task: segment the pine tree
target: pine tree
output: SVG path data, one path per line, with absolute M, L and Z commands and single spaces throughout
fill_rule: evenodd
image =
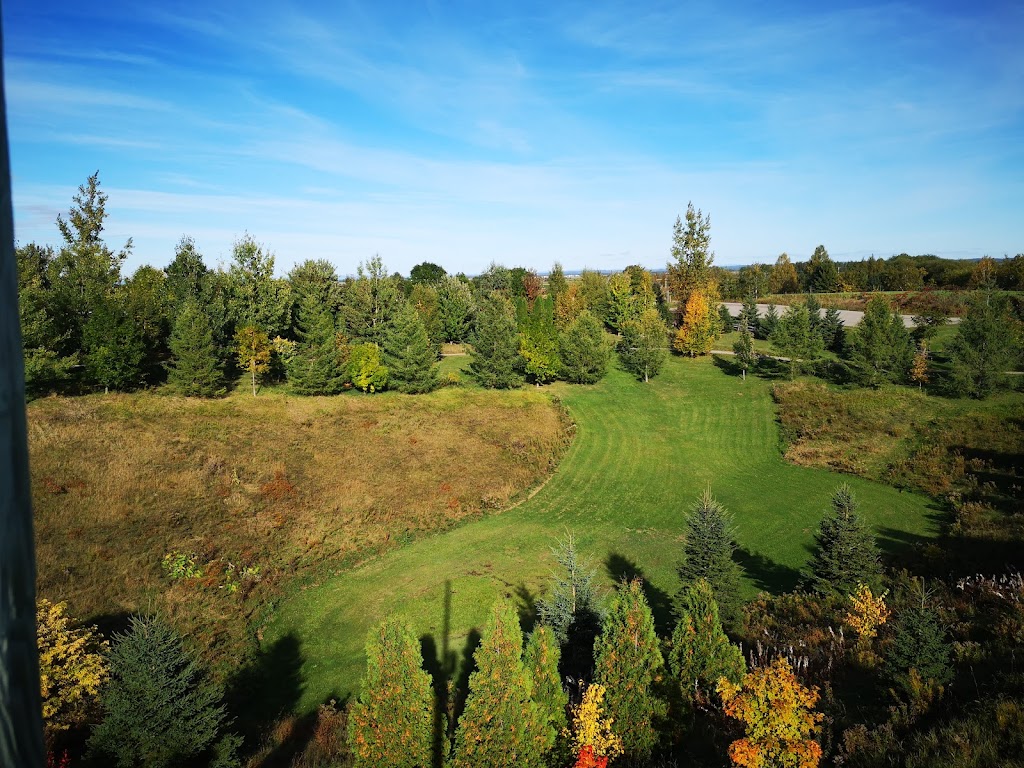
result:
M 612 718 L 613 730 L 622 738 L 624 754 L 634 760 L 641 760 L 649 756 L 658 741 L 659 722 L 667 713 L 667 706 L 659 691 L 664 675 L 664 663 L 650 608 L 644 595 L 640 580 L 621 584 L 611 601 L 595 646 L 595 683 L 606 687 L 605 706 L 607 715 Z
M 344 296 L 341 314 L 348 336 L 355 340 L 382 345 L 390 324 L 393 320 L 396 312 L 404 301 L 404 296 L 398 279 L 388 275 L 380 256 L 374 256 L 368 263 L 359 265 L 356 280 L 352 281 Z
M 844 483 L 837 488 L 832 497 L 830 512 L 825 515 L 816 536 L 815 551 L 805 571 L 804 580 L 807 587 L 821 594 L 847 595 L 855 591 L 860 582 L 876 590 L 881 584 L 882 567 L 874 537 L 858 512 L 858 504 L 849 486 Z
M 682 589 L 679 600 L 678 621 L 673 632 L 669 660 L 673 677 L 685 701 L 706 700 L 722 677 L 734 683 L 739 683 L 746 671 L 743 655 L 739 648 L 730 643 L 722 627 L 716 602 L 710 585 L 705 579 L 698 579 Z
M 470 285 L 456 276 L 448 276 L 438 286 L 438 316 L 442 341 L 460 343 L 469 339 L 475 305 Z
M 707 580 L 724 619 L 728 624 L 737 618 L 740 608 L 739 596 L 741 568 L 732 558 L 736 547 L 731 527 L 731 519 L 724 507 L 711 496 L 710 490 L 705 490 L 693 507 L 687 521 L 683 560 L 678 567 L 678 574 L 684 587 L 701 579 Z M 683 594 L 676 599 L 677 612 L 682 607 Z
M 850 361 L 861 383 L 877 388 L 883 383 L 906 380 L 913 357 L 913 343 L 900 315 L 892 310 L 884 297 L 876 296 L 868 302 L 863 318 L 849 339 Z
M 886 678 L 908 696 L 913 697 L 921 683 L 944 686 L 953 679 L 954 674 L 951 662 L 951 653 L 944 628 L 940 624 L 936 612 L 926 605 L 922 596 L 921 604 L 904 610 L 896 619 L 893 643 L 886 654 L 884 670 Z
M 562 685 L 560 673 L 560 646 L 551 629 L 541 624 L 532 632 L 528 640 L 524 654 L 524 664 L 533 684 L 533 698 L 546 722 L 556 735 L 556 745 L 562 741 L 562 736 L 568 725 L 567 717 L 568 697 Z M 564 749 L 554 749 L 556 754 Z
M 507 299 L 498 294 L 493 294 L 482 301 L 478 313 L 471 356 L 470 371 L 483 387 L 501 389 L 514 388 L 522 385 L 521 360 L 514 308 Z
M 331 395 L 341 392 L 347 380 L 348 349 L 337 331 L 333 317 L 320 296 L 311 291 L 304 295 L 297 311 L 296 321 L 299 343 L 294 353 L 287 361 L 287 373 L 289 384 L 297 393 L 307 395 Z
M 559 356 L 561 364 L 561 374 L 564 379 L 572 383 L 589 384 L 596 383 L 605 375 L 611 350 L 604 337 L 604 332 L 600 321 L 584 309 L 559 336 Z
M 91 312 L 82 329 L 83 361 L 87 379 L 93 385 L 107 389 L 128 390 L 140 386 L 143 378 L 143 364 L 146 352 L 144 341 L 138 328 L 126 308 L 124 288 L 117 288 L 107 295 L 95 298 Z
M 424 323 L 413 307 L 407 302 L 398 309 L 385 337 L 383 348 L 383 361 L 388 370 L 389 386 L 397 391 L 412 394 L 430 392 L 438 386 L 436 355 L 428 337 Z
M 673 297 L 681 307 L 686 305 L 691 291 L 704 287 L 708 281 L 715 254 L 710 250 L 710 215 L 702 216 L 702 211 L 693 207 L 692 203 L 688 203 L 685 219 L 685 228 L 681 219 L 677 217 L 674 226 L 671 256 L 674 261 L 669 263 L 667 269 L 667 276 Z
M 212 746 L 220 733 L 228 724 L 221 698 L 221 689 L 209 679 L 192 655 L 186 651 L 181 637 L 161 619 L 131 617 L 128 633 L 114 635 L 114 646 L 110 656 L 110 680 L 102 693 L 101 700 L 105 715 L 100 725 L 96 727 L 89 742 L 90 750 L 114 757 L 118 766 L 129 768 L 140 763 L 148 768 L 161 768 L 182 765 Z M 225 736 L 236 745 L 237 740 Z
M 806 306 L 802 304 L 797 304 L 790 307 L 786 313 L 780 318 L 770 336 L 770 341 L 780 354 L 789 358 L 791 378 L 795 378 L 802 369 L 820 358 L 822 351 L 822 339 L 811 327 L 810 316 Z
M 725 334 L 730 333 L 734 330 L 735 320 L 728 308 L 725 304 L 719 304 L 718 311 L 718 334 Z
M 747 326 L 742 324 L 739 337 L 732 347 L 737 361 L 741 368 L 744 380 L 748 369 L 752 368 L 756 363 L 756 356 L 753 349 L 752 338 Z
M 834 307 L 830 307 L 826 309 L 820 325 L 820 330 L 823 343 L 826 349 L 839 352 L 844 347 L 845 339 L 845 327 L 838 310 Z
M 668 331 L 657 309 L 649 309 L 637 319 L 624 324 L 618 350 L 621 362 L 624 368 L 646 382 L 660 371 L 667 356 Z
M 1019 340 L 1014 339 L 1014 325 L 1008 316 L 1005 301 L 997 297 L 990 291 L 980 291 L 970 300 L 967 312 L 959 324 L 956 335 L 948 348 L 951 364 L 951 387 L 955 393 L 982 399 L 1008 384 L 1008 377 L 1004 374 L 1021 361 L 1021 351 Z
M 831 293 L 839 290 L 839 278 L 837 265 L 831 259 L 827 251 L 823 245 L 819 245 L 815 249 L 806 267 L 807 281 L 807 290 L 819 293 Z
M 274 278 L 275 257 L 246 233 L 242 238 L 233 244 L 232 261 L 228 272 L 229 300 L 229 309 L 236 328 L 251 326 L 264 329 L 269 339 L 287 333 L 291 323 L 291 300 L 289 283 Z
M 739 318 L 741 327 L 746 327 L 753 336 L 758 336 L 760 321 L 758 309 L 756 301 L 752 296 L 748 296 L 743 302 Z
M 533 699 L 533 682 L 522 661 L 522 634 L 516 609 L 508 600 L 501 600 L 493 608 L 480 644 L 474 655 L 476 670 L 470 676 L 468 697 L 457 727 L 452 768 L 476 768 L 484 765 L 494 768 L 538 768 L 544 765 L 544 757 L 554 746 L 555 732 L 547 721 L 547 715 Z
M 674 338 L 673 347 L 677 352 L 692 356 L 709 354 L 717 335 L 717 320 L 703 288 L 690 291 L 683 315 L 682 322 Z
M 168 367 L 168 385 L 177 392 L 185 396 L 214 397 L 224 393 L 224 376 L 216 347 L 213 340 L 213 333 L 210 321 L 201 310 L 195 298 L 186 298 L 180 310 L 169 342 L 172 358 Z
M 602 613 L 600 602 L 594 586 L 595 575 L 588 561 L 581 558 L 576 547 L 575 537 L 570 533 L 551 550 L 561 570 L 555 577 L 547 593 L 536 602 L 540 623 L 549 628 L 562 648 L 563 671 L 574 678 L 583 677 L 590 671 L 594 641 L 600 630 Z
M 430 677 L 424 669 L 419 641 L 410 625 L 392 616 L 369 632 L 366 643 L 367 670 L 362 680 L 360 698 L 350 707 L 348 721 L 348 742 L 357 768 L 426 768 L 431 764 L 434 697 Z
M 769 338 L 775 330 L 779 321 L 779 315 L 775 304 L 771 303 L 767 307 L 765 315 L 759 318 L 755 332 L 755 337 L 763 340 Z

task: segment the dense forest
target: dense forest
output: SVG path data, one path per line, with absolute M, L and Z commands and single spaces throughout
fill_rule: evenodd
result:
M 306 718 L 239 705 L 257 685 L 263 616 L 273 607 L 258 566 L 238 563 L 212 576 L 210 562 L 184 550 L 161 553 L 159 571 L 168 591 L 184 583 L 255 597 L 233 639 L 209 628 L 228 621 L 223 607 L 191 625 L 161 610 L 134 613 L 108 634 L 89 616 L 73 619 L 61 593 L 44 594 L 38 609 L 45 720 L 53 764 L 319 766 L 818 766 L 1024 766 L 1024 671 L 1015 666 L 1024 641 L 1022 365 L 1024 256 L 968 262 L 909 255 L 836 264 L 821 245 L 807 262 L 726 270 L 713 264 L 709 216 L 691 206 L 674 224 L 666 269 L 566 275 L 557 263 L 548 274 L 494 265 L 473 278 L 422 262 L 407 275 L 390 274 L 377 256 L 343 279 L 329 261 L 305 261 L 278 278 L 273 256 L 250 235 L 237 241 L 227 268 L 209 269 L 193 239 L 183 237 L 166 269 L 143 266 L 128 278 L 120 272 L 132 243 L 116 252 L 103 241 L 106 197 L 95 174 L 81 187 L 68 214 L 57 219 L 61 245 L 17 247 L 27 386 L 31 397 L 91 401 L 119 391 L 213 401 L 233 396 L 235 411 L 278 391 L 290 396 L 424 400 L 440 390 L 484 391 L 595 387 L 619 367 L 646 393 L 672 365 L 746 386 L 748 375 L 768 381 L 789 462 L 840 471 L 925 496 L 942 522 L 940 535 L 883 547 L 853 486 L 838 482 L 813 528 L 813 545 L 802 570 L 779 575 L 737 544 L 741 523 L 712 490 L 674 502 L 686 511 L 673 568 L 680 587 L 670 595 L 644 577 L 645 562 L 614 568 L 611 589 L 602 584 L 574 532 L 550 528 L 555 570 L 535 600 L 498 597 L 470 647 L 466 668 L 432 667 L 418 626 L 398 615 L 384 619 L 367 634 L 365 670 L 357 696 L 325 702 Z M 258 494 L 290 510 L 295 488 L 282 470 Z M 855 327 L 841 321 L 837 303 L 860 291 L 864 314 Z M 46 477 L 35 485 L 71 508 L 76 489 Z M 469 362 L 457 372 L 442 370 L 440 359 L 465 353 Z M 757 571 L 764 589 L 751 599 L 744 585 Z M 387 535 L 374 552 L 404 546 Z M 740 315 L 732 316 L 722 300 L 740 299 Z M 225 499 L 246 482 L 228 478 Z M 316 416 L 304 416 L 293 428 L 309 430 Z M 327 563 L 339 572 L 358 561 Z

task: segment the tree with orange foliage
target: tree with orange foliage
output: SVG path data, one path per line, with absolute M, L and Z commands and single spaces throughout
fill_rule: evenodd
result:
M 712 308 L 712 303 L 709 299 L 707 289 L 698 289 L 691 292 L 685 306 L 682 323 L 675 336 L 673 346 L 675 351 L 692 356 L 709 354 L 717 334 L 717 318 Z
M 911 381 L 918 383 L 920 389 L 924 383 L 929 382 L 928 367 L 928 351 L 926 342 L 922 341 L 919 346 L 913 358 L 910 371 L 910 377 Z
M 770 665 L 756 669 L 747 674 L 739 686 L 722 677 L 717 686 L 726 714 L 745 723 L 746 737 L 732 742 L 728 751 L 733 764 L 741 768 L 817 768 L 822 754 L 821 747 L 812 737 L 824 715 L 812 711 L 819 698 L 818 688 L 808 688 L 800 684 L 787 661 L 780 657 Z

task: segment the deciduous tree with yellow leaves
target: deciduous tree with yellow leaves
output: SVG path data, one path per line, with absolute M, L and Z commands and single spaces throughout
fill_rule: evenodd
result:
M 48 737 L 83 723 L 95 701 L 101 684 L 107 676 L 108 670 L 105 654 L 108 644 L 99 637 L 93 627 L 73 627 L 73 620 L 67 615 L 65 602 L 54 603 L 41 598 L 37 603 L 37 640 L 39 655 L 41 690 L 44 722 Z
M 780 656 L 772 664 L 754 670 L 747 674 L 739 686 L 722 677 L 718 684 L 718 691 L 722 698 L 726 714 L 741 721 L 745 727 L 746 737 L 732 742 L 728 751 L 733 764 L 742 768 L 816 768 L 823 754 L 820 746 L 812 737 L 824 715 L 812 711 L 819 698 L 817 689 L 804 687 L 796 678 L 788 662 Z
M 685 306 L 682 323 L 675 335 L 673 346 L 675 351 L 692 356 L 709 354 L 717 336 L 718 326 L 716 312 L 712 306 L 718 302 L 709 300 L 709 293 L 715 293 L 706 288 L 691 291 Z
M 613 720 L 605 715 L 603 703 L 606 688 L 598 683 L 585 688 L 581 703 L 572 710 L 573 719 L 571 736 L 573 752 L 576 756 L 576 768 L 603 768 L 608 762 L 623 753 L 622 739 L 613 732 Z

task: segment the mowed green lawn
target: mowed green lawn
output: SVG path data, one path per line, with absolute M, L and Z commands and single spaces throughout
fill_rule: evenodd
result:
M 356 569 L 295 591 L 281 604 L 264 632 L 264 646 L 271 652 L 275 643 L 298 649 L 303 689 L 298 709 L 303 712 L 330 698 L 357 692 L 364 665 L 363 646 L 368 628 L 389 614 L 402 614 L 440 649 L 445 647 L 445 593 L 450 590 L 448 649 L 460 657 L 472 630 L 483 626 L 488 608 L 501 593 L 524 605 L 524 613 L 543 590 L 555 565 L 550 548 L 570 530 L 607 585 L 624 575 L 643 574 L 661 627 L 668 625 L 668 602 L 679 586 L 674 570 L 680 555 L 687 511 L 698 494 L 708 486 L 733 515 L 750 597 L 763 588 L 775 591 L 791 588 L 808 557 L 813 534 L 836 486 L 847 481 L 860 499 L 863 513 L 876 527 L 882 547 L 895 554 L 909 542 L 938 533 L 937 513 L 926 498 L 852 477 L 790 465 L 782 459 L 769 382 L 749 376 L 745 384 L 708 360 L 671 358 L 662 374 L 646 386 L 615 369 L 598 386 L 552 386 L 578 424 L 574 443 L 554 475 L 533 497 L 514 508 L 391 552 Z

